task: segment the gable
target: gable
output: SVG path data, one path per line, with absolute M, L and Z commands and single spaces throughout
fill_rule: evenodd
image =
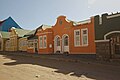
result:
M 59 30 L 61 27 L 63 29 L 64 28 L 73 26 L 73 22 L 72 21 L 68 21 L 66 18 L 66 16 L 59 16 L 57 19 L 56 23 L 53 27 L 53 28 L 57 28 L 58 26 Z
M 19 28 L 21 29 L 21 27 L 10 17 L 1 22 L 0 27 L 0 31 L 4 31 L 8 32 L 12 27 Z

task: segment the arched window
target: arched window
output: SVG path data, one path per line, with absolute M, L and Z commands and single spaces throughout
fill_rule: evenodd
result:
M 68 36 L 65 36 L 64 39 L 64 46 L 68 46 Z
M 58 37 L 57 40 L 57 46 L 60 46 L 60 37 Z

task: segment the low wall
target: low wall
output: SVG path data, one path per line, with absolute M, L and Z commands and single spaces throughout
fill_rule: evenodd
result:
M 106 42 L 96 42 L 96 58 L 98 59 L 105 60 L 109 60 L 111 57 L 110 46 L 109 41 L 104 41 Z

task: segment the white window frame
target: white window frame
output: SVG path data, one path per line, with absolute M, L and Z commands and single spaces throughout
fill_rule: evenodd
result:
M 81 36 L 82 42 L 82 46 L 88 46 L 88 28 L 83 28 L 85 29 L 81 29 Z M 86 36 L 87 36 L 87 44 L 84 44 L 83 41 L 83 37 Z M 86 30 L 87 30 L 87 34 L 84 34 L 83 36 L 83 31 Z
M 59 46 L 60 46 L 60 37 L 58 35 L 56 38 L 56 46 Z M 58 44 L 58 37 L 59 39 L 59 45 Z
M 43 48 L 43 36 L 39 36 L 39 44 L 39 48 Z M 42 38 L 42 41 L 40 41 L 41 39 L 40 38 Z
M 80 29 L 76 29 L 78 30 L 74 30 L 74 45 L 75 47 L 79 47 L 81 42 L 80 41 L 81 41 L 80 38 Z M 80 44 L 76 44 L 76 37 L 79 36 L 79 40 L 80 40 L 79 43 Z M 79 31 L 79 35 L 76 35 L 76 32 Z
M 43 48 L 47 48 L 47 37 L 46 35 L 43 35 L 43 41 Z M 46 41 L 44 40 L 45 36 L 46 37 Z M 45 44 L 44 42 L 46 42 L 46 45 L 45 47 L 44 43 Z

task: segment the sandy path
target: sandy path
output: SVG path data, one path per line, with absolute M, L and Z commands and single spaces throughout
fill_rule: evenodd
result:
M 18 56 L 14 56 L 0 55 L 0 80 L 119 80 L 120 78 L 120 66 L 116 66 L 97 64 L 77 63 L 71 62 L 58 61 L 46 59 L 41 59 L 28 57 Z

